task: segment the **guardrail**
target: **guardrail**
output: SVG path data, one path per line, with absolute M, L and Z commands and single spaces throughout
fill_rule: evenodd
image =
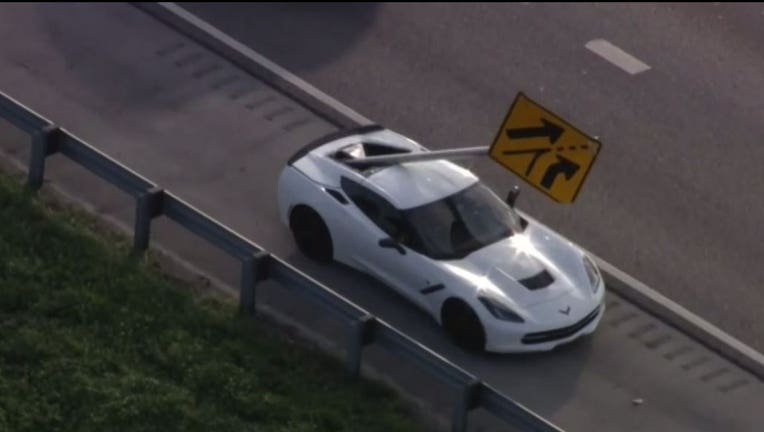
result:
M 348 300 L 174 195 L 91 146 L 0 91 L 0 116 L 15 126 L 31 135 L 31 149 L 28 169 L 28 186 L 36 191 L 43 186 L 46 158 L 58 152 L 136 199 L 133 244 L 135 252 L 143 252 L 149 247 L 151 220 L 163 215 L 240 261 L 241 267 L 239 300 L 241 313 L 254 315 L 257 282 L 270 279 L 312 300 L 327 311 L 346 323 L 347 334 L 345 367 L 349 376 L 355 378 L 359 377 L 364 346 L 376 344 L 415 364 L 450 387 L 458 397 L 452 412 L 451 429 L 455 432 L 466 431 L 469 411 L 481 407 L 507 423 L 524 431 L 541 432 L 563 432 L 559 428 L 491 387 L 479 379 Z

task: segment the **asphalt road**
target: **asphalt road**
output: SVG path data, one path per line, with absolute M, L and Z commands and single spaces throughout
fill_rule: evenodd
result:
M 561 207 L 527 186 L 519 206 L 568 237 L 760 351 L 764 349 L 764 334 L 759 318 L 764 304 L 764 243 L 762 239 L 764 176 L 761 169 L 764 156 L 764 4 L 362 4 L 347 5 L 241 4 L 206 3 L 183 6 L 240 41 L 372 119 L 404 133 L 432 148 L 489 145 L 515 94 L 521 90 L 603 142 L 603 150 L 575 205 Z M 632 76 L 583 47 L 588 41 L 604 38 L 650 66 L 646 71 Z M 499 190 L 507 190 L 518 178 L 487 163 L 475 164 L 482 177 Z
M 299 256 L 287 231 L 279 225 L 274 201 L 276 176 L 285 160 L 308 140 L 332 128 L 281 95 L 127 5 L 2 5 L 0 21 L 0 87 L 106 152 L 324 282 L 331 287 L 570 431 L 589 430 L 755 431 L 764 421 L 759 407 L 764 399 L 764 385 L 616 296 L 609 296 L 609 311 L 596 335 L 547 355 L 515 356 L 473 356 L 454 348 L 439 329 L 420 312 L 367 277 L 339 267 L 316 266 Z M 91 202 L 99 213 L 131 223 L 133 203 L 60 159 L 52 157 L 50 177 Z M 160 220 L 152 229 L 156 239 L 222 279 L 235 281 L 239 271 L 234 264 Z M 371 349 L 369 355 L 397 378 L 402 385 L 432 403 L 432 410 L 449 415 L 449 396 L 416 371 Z M 561 220 L 556 205 L 544 221 L 568 235 L 560 226 L 582 217 L 604 186 L 602 169 L 593 173 L 585 192 Z M 287 304 L 269 286 L 260 291 L 260 296 L 320 332 L 332 325 L 320 311 L 291 299 Z M 415 124 L 435 121 L 436 111 L 446 100 L 419 113 L 414 103 L 402 103 L 396 109 L 409 110 L 409 126 L 398 127 L 405 132 Z M 0 124 L 3 150 L 24 160 L 24 147 L 8 128 Z M 523 209 L 542 216 L 547 202 L 529 191 L 523 197 Z M 323 23 L 338 32 L 341 41 L 375 39 L 361 32 L 372 23 L 367 20 L 354 35 L 342 33 L 340 24 Z M 510 183 L 487 163 L 476 167 L 502 188 Z M 475 430 L 501 430 L 479 412 L 470 417 Z M 387 124 L 391 123 L 356 100 L 342 100 L 363 113 Z M 339 13 L 332 5 L 316 12 L 327 21 Z M 448 143 L 470 128 L 454 122 Z M 618 152 L 603 152 L 599 167 L 620 156 Z M 344 85 L 363 87 L 349 75 Z M 276 15 L 262 18 L 279 28 Z M 319 62 L 313 57 L 313 73 L 320 72 Z M 433 139 L 430 147 L 450 147 Z M 352 6 L 338 10 L 362 10 L 367 6 Z M 591 233 L 604 233 L 588 222 Z M 410 56 L 413 65 L 426 59 Z M 308 59 L 319 51 L 304 50 Z M 500 120 L 505 106 L 495 108 Z M 380 6 L 372 11 L 380 13 L 390 6 Z M 604 257 L 609 256 L 581 241 Z M 485 127 L 497 126 L 493 118 Z M 432 138 L 443 131 L 431 130 Z

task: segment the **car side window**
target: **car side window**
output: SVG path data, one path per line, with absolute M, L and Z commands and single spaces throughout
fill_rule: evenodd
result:
M 400 211 L 397 209 L 383 197 L 360 184 L 346 178 L 342 176 L 341 181 L 342 190 L 359 209 L 374 223 L 384 232 L 397 241 L 402 242 L 406 239 L 406 231 L 404 228 Z

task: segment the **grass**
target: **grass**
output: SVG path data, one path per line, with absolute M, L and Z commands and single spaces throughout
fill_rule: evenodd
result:
M 340 431 L 409 431 L 422 429 L 389 390 L 373 383 L 347 381 L 340 363 L 297 343 L 289 342 L 278 329 L 258 321 L 237 316 L 233 306 L 214 299 L 197 299 L 144 261 L 129 257 L 129 244 L 123 239 L 96 234 L 92 219 L 70 210 L 50 207 L 22 189 L 17 182 L 0 175 L 0 431 Z

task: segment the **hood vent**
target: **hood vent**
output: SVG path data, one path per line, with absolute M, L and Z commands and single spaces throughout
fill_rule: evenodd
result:
M 530 277 L 518 280 L 518 282 L 530 290 L 537 290 L 546 287 L 550 285 L 554 282 L 554 278 L 545 268 L 542 271 Z

